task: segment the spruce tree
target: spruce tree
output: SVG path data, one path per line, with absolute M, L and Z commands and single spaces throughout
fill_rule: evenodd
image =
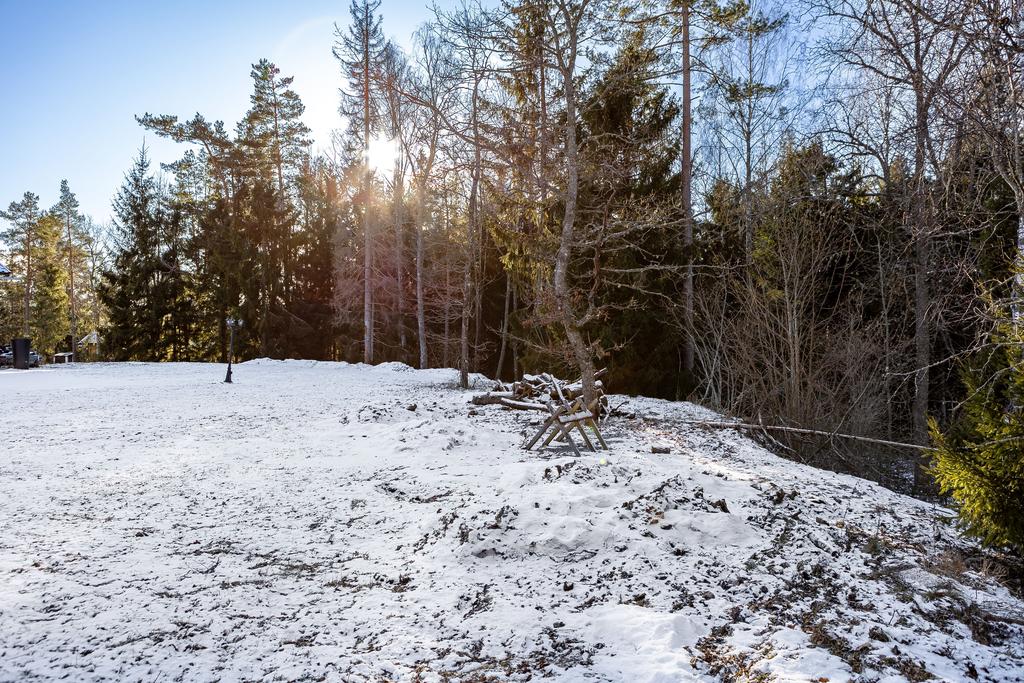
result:
M 157 360 L 162 313 L 159 309 L 153 293 L 159 271 L 157 257 L 158 249 L 160 192 L 155 179 L 149 172 L 149 159 L 143 146 L 114 201 L 114 254 L 112 268 L 104 273 L 99 296 L 108 310 L 109 324 L 104 334 L 106 351 L 114 360 Z
M 186 215 L 175 196 L 168 192 L 161 192 L 159 213 L 159 243 L 157 255 L 157 274 L 154 290 L 154 305 L 161 313 L 162 324 L 160 329 L 159 348 L 160 357 L 173 361 L 189 360 L 191 356 L 190 341 L 195 315 L 195 302 L 192 295 L 185 257 L 188 246 L 186 230 Z
M 659 201 L 678 193 L 681 180 L 677 167 L 680 103 L 656 83 L 660 56 L 643 29 L 622 36 L 622 44 L 600 77 L 587 92 L 581 120 L 580 243 L 592 243 L 594 247 L 581 250 L 580 260 L 600 260 L 601 268 L 589 268 L 580 263 L 580 291 L 591 291 L 591 300 L 605 312 L 587 330 L 603 349 L 616 349 L 608 362 L 618 375 L 649 390 L 671 395 L 677 388 L 658 364 L 643 362 L 654 354 L 670 357 L 676 354 L 681 339 L 663 324 L 675 305 L 677 273 L 685 266 L 685 246 L 679 242 L 679 227 L 669 220 L 645 224 L 658 211 Z M 608 228 L 607 216 L 614 213 L 621 217 L 623 224 L 645 225 L 644 229 Z M 638 336 L 653 340 L 641 348 L 629 348 L 623 341 Z M 637 290 L 654 296 L 637 297 Z
M 980 352 L 963 373 L 968 393 L 957 422 L 944 434 L 935 420 L 931 420 L 930 430 L 935 447 L 932 470 L 942 493 L 952 496 L 966 530 L 991 546 L 1024 548 L 1024 400 L 1024 366 L 1020 351 L 1024 342 L 1022 331 L 1003 317 L 989 347 Z

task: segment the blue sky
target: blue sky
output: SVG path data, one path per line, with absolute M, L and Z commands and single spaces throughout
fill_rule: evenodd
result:
M 186 118 L 198 111 L 212 119 L 223 119 L 231 130 L 249 106 L 250 65 L 265 56 L 280 65 L 283 74 L 295 76 L 294 87 L 307 105 L 306 120 L 318 142 L 327 142 L 330 130 L 340 125 L 337 114 L 339 69 L 331 54 L 334 22 L 347 26 L 349 0 L 285 2 L 279 0 L 140 2 L 117 0 L 0 0 L 0 73 L 4 93 L 0 101 L 0 206 L 5 207 L 28 189 L 40 195 L 44 207 L 56 201 L 61 178 L 67 178 L 84 211 L 100 221 L 109 219 L 111 200 L 140 145 L 145 141 L 155 164 L 175 160 L 184 148 L 146 133 L 133 119 L 138 113 L 172 113 Z M 407 45 L 415 28 L 432 16 L 426 0 L 382 0 L 385 34 Z

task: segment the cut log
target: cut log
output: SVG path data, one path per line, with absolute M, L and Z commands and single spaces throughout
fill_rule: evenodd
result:
M 501 405 L 514 409 L 527 410 L 533 410 L 546 411 L 545 405 L 541 403 L 529 401 L 519 401 L 512 399 L 506 398 L 501 400 Z
M 588 411 L 579 411 L 571 414 L 561 416 L 559 419 L 562 424 L 572 423 L 588 419 L 592 419 L 592 414 Z
M 513 398 L 513 392 L 488 392 L 488 393 L 472 396 L 471 403 L 475 405 L 492 405 L 501 404 L 503 400 Z
M 475 405 L 502 405 L 509 408 L 528 410 L 546 410 L 546 404 L 550 401 L 560 402 L 573 401 L 583 396 L 583 385 L 580 379 L 570 383 L 559 379 L 548 373 L 542 373 L 538 375 L 524 374 L 522 379 L 509 384 L 497 382 L 491 391 L 472 397 L 471 402 Z M 590 407 L 591 412 L 598 417 L 608 416 L 607 400 L 604 394 L 604 385 L 600 379 L 595 382 L 598 395 Z M 602 376 L 607 370 L 601 369 L 595 375 Z
M 565 399 L 570 400 L 583 396 L 584 390 L 581 382 L 568 384 L 561 387 L 562 393 Z M 603 395 L 604 391 L 603 381 L 599 380 L 595 380 L 595 386 L 598 396 Z M 552 398 L 558 398 L 557 388 L 551 388 L 551 394 Z

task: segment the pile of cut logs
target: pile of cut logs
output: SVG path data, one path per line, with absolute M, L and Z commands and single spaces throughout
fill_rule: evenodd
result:
M 474 405 L 489 405 L 496 404 L 515 409 L 548 411 L 546 404 L 550 401 L 570 401 L 583 395 L 582 378 L 570 383 L 547 373 L 537 375 L 524 374 L 521 380 L 510 383 L 497 382 L 491 391 L 474 396 L 471 401 Z M 596 405 L 591 405 L 591 411 L 601 416 L 608 413 L 608 402 L 604 392 L 604 385 L 600 378 L 607 371 L 603 369 L 595 373 L 595 387 L 597 391 Z

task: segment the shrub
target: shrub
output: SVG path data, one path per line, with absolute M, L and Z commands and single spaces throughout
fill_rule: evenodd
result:
M 935 447 L 932 470 L 942 492 L 954 499 L 964 526 L 968 532 L 992 546 L 1024 549 L 1024 356 L 1024 338 L 1018 326 L 1004 320 L 989 347 L 975 358 L 963 374 L 968 394 L 957 420 L 944 435 L 932 420 L 931 432 Z

